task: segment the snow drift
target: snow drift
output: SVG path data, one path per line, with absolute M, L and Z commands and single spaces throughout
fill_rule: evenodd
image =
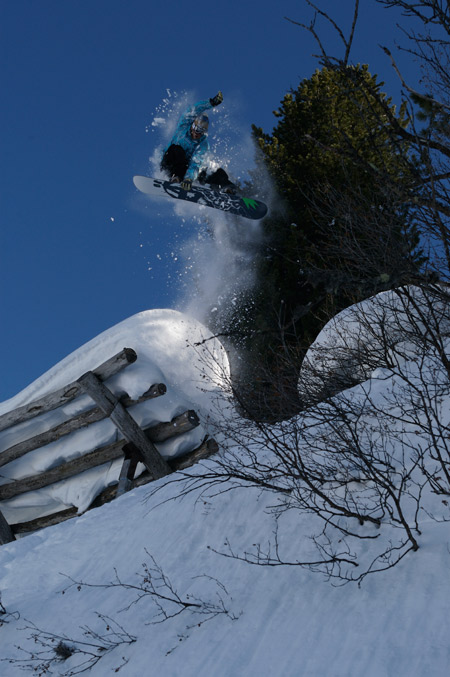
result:
M 401 347 L 402 354 L 413 357 L 416 352 L 415 345 L 425 340 L 432 326 L 445 335 L 450 335 L 450 320 L 447 301 L 438 286 L 431 295 L 418 287 L 406 287 L 401 289 L 382 292 L 346 309 L 334 317 L 322 330 L 309 348 L 300 370 L 298 387 L 301 398 L 307 402 L 317 402 L 325 397 L 368 379 L 377 368 L 386 366 L 393 351 Z

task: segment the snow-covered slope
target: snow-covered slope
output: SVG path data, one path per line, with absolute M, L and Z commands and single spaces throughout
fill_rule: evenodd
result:
M 445 334 L 450 335 L 450 320 L 447 303 L 440 299 L 438 292 L 430 296 L 424 293 L 421 288 L 412 286 L 402 289 L 385 291 L 347 308 L 338 314 L 324 327 L 310 347 L 303 362 L 299 376 L 299 394 L 306 400 L 319 400 L 324 396 L 368 379 L 376 368 L 385 366 L 391 351 L 400 343 L 403 351 L 408 350 L 406 344 L 409 340 L 415 343 L 427 334 L 428 329 L 434 325 L 439 325 L 439 330 Z
M 276 500 L 273 495 L 247 488 L 230 491 L 226 482 L 205 493 L 192 492 L 179 499 L 180 475 L 174 475 L 168 485 L 164 479 L 136 490 L 103 507 L 0 548 L 0 592 L 4 613 L 0 617 L 0 675 L 10 677 L 23 674 L 22 668 L 37 669 L 36 674 L 75 675 L 80 664 L 92 666 L 89 674 L 98 677 L 117 673 L 124 676 L 201 677 L 205 676 L 284 677 L 399 677 L 446 677 L 450 656 L 447 625 L 450 611 L 449 564 L 449 527 L 422 511 L 420 548 L 387 572 L 367 576 L 360 588 L 353 584 L 336 587 L 320 575 L 296 566 L 258 567 L 219 553 L 243 555 L 259 543 L 264 549 L 278 523 L 283 559 L 293 561 L 310 546 L 314 516 L 291 509 L 278 520 L 270 508 Z M 217 398 L 222 396 L 214 374 L 198 380 L 195 352 L 185 348 L 192 361 L 182 361 L 177 350 L 197 341 L 203 330 L 172 311 L 156 311 L 132 319 L 107 333 L 109 350 L 103 351 L 104 342 L 96 339 L 75 354 L 73 376 L 125 345 L 145 352 L 145 345 L 155 347 L 147 356 L 152 381 L 166 380 L 177 393 L 173 407 L 184 397 L 217 420 Z M 133 364 L 128 370 L 129 382 L 119 384 L 134 396 L 150 384 Z M 395 388 L 395 378 L 373 376 L 372 396 L 383 400 L 383 388 Z M 61 662 L 52 648 L 63 638 L 66 645 L 79 651 Z M 24 397 L 37 397 L 49 386 L 45 380 Z M 257 444 L 257 431 L 245 422 L 249 437 Z M 151 580 L 164 598 L 149 594 Z M 240 446 L 231 442 L 229 450 L 239 456 Z M 370 554 L 371 541 L 362 542 L 361 549 Z M 125 331 L 131 322 L 137 343 Z M 355 399 L 367 384 L 352 390 Z M 214 459 L 204 462 L 205 469 L 213 469 Z M 179 602 L 166 600 L 178 592 Z M 267 453 L 263 441 L 258 453 Z M 151 372 L 157 363 L 162 372 Z M 448 398 L 439 405 L 449 408 Z M 209 360 L 210 346 L 204 356 Z
M 138 640 L 133 644 L 120 646 L 103 657 L 89 674 L 99 677 L 112 674 L 122 665 L 120 676 L 200 677 L 240 675 L 247 677 L 324 677 L 399 677 L 446 677 L 449 663 L 448 616 L 450 611 L 448 538 L 444 541 L 438 524 L 429 529 L 422 550 L 386 574 L 369 577 L 361 589 L 354 586 L 334 587 L 316 575 L 298 568 L 259 568 L 215 554 L 212 549 L 224 550 L 226 538 L 238 553 L 257 542 L 265 543 L 275 522 L 264 510 L 272 500 L 250 490 L 226 493 L 212 499 L 199 500 L 196 495 L 155 507 L 162 496 L 146 502 L 149 487 L 141 487 L 100 509 L 0 548 L 0 586 L 2 602 L 8 612 L 18 612 L 21 617 L 0 628 L 0 658 L 28 658 L 16 645 L 34 651 L 43 649 L 30 640 L 32 630 L 20 630 L 33 622 L 40 630 L 87 641 L 82 626 L 104 634 L 106 629 L 95 612 L 111 617 Z M 229 616 L 221 614 L 198 627 L 204 617 L 188 612 L 153 626 L 158 610 L 148 595 L 129 608 L 139 592 L 122 588 L 106 589 L 72 587 L 62 595 L 71 582 L 66 576 L 92 584 L 115 581 L 115 570 L 123 583 L 141 584 L 142 562 L 150 562 L 151 553 L 183 600 L 190 594 L 218 606 L 221 597 Z M 287 557 L 295 557 L 298 541 L 305 538 L 310 525 L 294 518 L 286 528 Z M 50 675 L 66 674 L 84 656 L 76 655 L 69 662 L 53 664 Z M 1 663 L 0 675 L 14 677 L 23 674 L 18 664 Z M 174 494 L 174 486 L 164 497 Z

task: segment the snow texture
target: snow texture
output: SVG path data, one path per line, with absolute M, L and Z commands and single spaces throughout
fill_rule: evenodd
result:
M 386 366 L 386 345 L 393 349 L 401 342 L 403 354 L 409 350 L 405 342 L 405 335 L 426 336 L 427 324 L 437 322 L 444 333 L 450 334 L 450 320 L 447 306 L 441 302 L 429 303 L 420 288 L 410 287 L 400 292 L 393 290 L 380 293 L 346 309 L 334 317 L 322 330 L 309 348 L 300 370 L 298 387 L 301 397 L 318 401 L 323 396 L 368 379 L 378 367 Z M 410 354 L 414 355 L 414 347 L 411 346 Z
M 110 629 L 117 622 L 133 641 L 103 653 L 87 674 L 97 677 L 118 673 L 125 676 L 160 675 L 167 677 L 218 677 L 241 676 L 329 677 L 445 677 L 448 673 L 450 650 L 447 627 L 450 610 L 448 522 L 439 522 L 423 511 L 420 548 L 386 573 L 368 576 L 361 587 L 352 584 L 337 588 L 318 575 L 296 566 L 260 567 L 223 556 L 229 545 L 239 554 L 268 541 L 277 521 L 285 559 L 292 561 L 309 547 L 313 516 L 290 511 L 277 520 L 271 508 L 274 495 L 248 489 L 228 492 L 227 485 L 208 494 L 191 493 L 178 500 L 179 484 L 162 479 L 150 486 L 162 489 L 151 496 L 149 486 L 141 487 L 100 508 L 0 548 L 0 644 L 1 674 L 10 677 L 23 674 L 23 668 L 40 665 L 25 652 L 42 650 L 33 640 L 32 633 L 42 638 L 44 632 L 64 636 L 69 648 L 89 629 L 96 634 L 108 634 L 98 614 L 108 617 Z M 189 405 L 216 419 L 227 404 L 225 395 L 221 400 L 221 383 L 211 348 L 226 373 L 227 362 L 219 343 L 206 342 L 203 355 L 191 347 L 205 337 L 205 329 L 177 312 L 164 310 L 141 313 L 89 342 L 0 409 L 4 411 L 35 398 L 90 369 L 125 346 L 136 348 L 139 360 L 114 379 L 114 389 L 137 397 L 154 381 L 165 381 L 169 389 L 165 397 L 153 402 L 138 418 L 149 421 L 161 419 L 164 398 L 164 417 L 178 413 Z M 119 580 L 130 585 L 142 585 L 142 563 L 152 566 L 153 557 L 182 599 L 210 605 L 211 615 L 204 617 L 195 606 L 158 624 L 163 602 L 157 607 L 149 594 L 137 599 L 136 591 L 123 585 L 96 587 Z M 52 662 L 46 674 L 75 675 L 83 657 L 76 653 L 64 661 Z M 385 379 L 374 373 L 371 395 L 382 406 L 386 388 L 395 388 L 395 376 Z M 450 411 L 448 396 L 441 404 L 443 413 Z M 42 468 L 47 464 L 46 455 L 35 464 Z M 267 452 L 254 433 L 261 455 Z M 214 459 L 204 462 L 206 468 L 214 466 Z M 331 326 L 323 335 L 335 336 Z M 80 492 L 87 498 L 89 491 L 82 488 Z M 227 613 L 213 613 L 222 607 Z

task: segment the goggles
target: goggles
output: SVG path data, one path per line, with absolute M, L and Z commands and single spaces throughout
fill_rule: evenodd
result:
M 192 130 L 194 133 L 202 135 L 203 134 L 206 132 L 205 128 L 201 126 L 194 122 L 192 125 Z

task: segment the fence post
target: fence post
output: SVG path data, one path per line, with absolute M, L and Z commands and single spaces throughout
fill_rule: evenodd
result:
M 83 389 L 107 415 L 122 433 L 127 441 L 133 443 L 138 449 L 142 456 L 144 464 L 151 475 L 154 479 L 158 479 L 172 472 L 166 461 L 162 458 L 154 445 L 147 437 L 143 431 L 125 408 L 114 395 L 93 372 L 88 372 L 77 380 Z
M 132 483 L 138 462 L 143 462 L 142 456 L 136 446 L 132 443 L 128 443 L 123 447 L 124 459 L 117 488 L 116 498 L 129 491 L 132 487 Z
M 15 537 L 8 523 L 0 510 L 0 545 L 6 544 L 15 540 Z

